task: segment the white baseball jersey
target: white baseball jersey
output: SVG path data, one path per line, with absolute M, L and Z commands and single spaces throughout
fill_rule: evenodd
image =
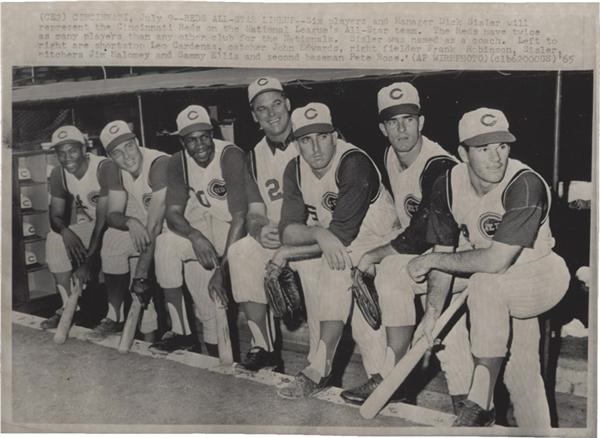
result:
M 120 170 L 123 186 L 128 195 L 126 210 L 125 215 L 138 218 L 144 225 L 147 221 L 148 213 L 147 209 L 152 198 L 152 189 L 150 186 L 149 176 L 152 165 L 158 158 L 169 155 L 157 150 L 145 148 L 140 148 L 143 158 L 142 169 L 139 176 L 135 179 L 128 171 Z
M 284 171 L 288 163 L 293 159 L 298 156 L 298 150 L 295 142 L 291 143 L 283 150 L 276 148 L 274 152 L 267 142 L 266 137 L 263 137 L 250 154 L 252 172 L 260 192 L 262 198 L 266 206 L 268 218 L 275 223 L 279 223 L 283 199 L 283 177 Z
M 387 170 L 394 199 L 396 210 L 402 229 L 408 227 L 412 216 L 418 209 L 422 199 L 421 184 L 422 175 L 429 165 L 437 159 L 442 158 L 450 158 L 456 161 L 454 157 L 436 143 L 423 136 L 423 141 L 421 151 L 416 159 L 408 168 L 404 169 L 401 166 L 398 158 L 392 146 L 388 146 L 385 152 L 384 161 Z
M 493 189 L 483 196 L 479 196 L 473 188 L 469 178 L 467 164 L 463 163 L 454 167 L 451 172 L 451 189 L 452 193 L 450 208 L 455 220 L 461 229 L 459 241 L 459 250 L 468 250 L 476 248 L 487 248 L 491 246 L 495 232 L 505 213 L 504 202 L 505 193 L 517 176 L 524 172 L 532 172 L 538 174 L 526 165 L 517 160 L 509 159 L 505 175 L 502 181 Z M 543 219 L 536 238 L 533 248 L 524 248 L 515 263 L 519 263 L 538 259 L 550 253 L 554 245 L 554 240 L 550 229 L 548 215 L 551 208 L 548 204 L 546 215 Z M 549 203 L 551 199 L 550 190 L 544 180 Z
M 81 179 L 76 178 L 74 175 L 61 169 L 62 173 L 63 181 L 66 191 L 70 193 L 73 197 L 77 215 L 86 219 L 90 222 L 94 222 L 96 218 L 96 209 L 101 190 L 98 178 L 98 172 L 101 165 L 106 159 L 105 157 L 99 157 L 93 154 L 88 154 L 89 164 L 86 172 Z
M 229 211 L 227 200 L 227 189 L 221 166 L 221 159 L 226 149 L 230 147 L 239 148 L 231 143 L 216 139 L 214 139 L 215 147 L 215 152 L 213 160 L 204 168 L 196 163 L 194 159 L 184 150 L 181 155 L 183 163 L 184 177 L 191 193 L 185 211 L 185 216 L 188 221 L 192 222 L 199 219 L 204 213 L 208 213 L 214 217 L 224 222 L 231 222 L 232 217 Z
M 376 170 L 376 166 L 364 151 L 349 143 L 338 139 L 335 153 L 333 157 L 329 171 L 321 178 L 317 177 L 306 161 L 298 157 L 298 182 L 309 216 L 307 224 L 312 225 L 318 224 L 323 227 L 328 227 L 332 219 L 339 193 L 338 178 L 338 172 L 341 161 L 347 154 L 359 152 L 365 155 L 371 161 Z M 380 189 L 376 196 L 371 200 L 371 204 L 363 220 L 358 234 L 355 240 L 369 235 L 384 236 L 391 232 L 397 224 L 397 220 L 393 205 L 393 201 L 388 191 L 381 182 L 381 176 L 378 170 Z

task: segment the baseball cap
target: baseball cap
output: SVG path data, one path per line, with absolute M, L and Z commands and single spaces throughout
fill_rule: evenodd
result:
M 100 134 L 100 140 L 107 153 L 109 153 L 116 147 L 122 143 L 131 139 L 135 138 L 135 134 L 132 132 L 127 123 L 121 120 L 114 120 L 116 121 L 109 122 L 102 130 Z
M 309 103 L 308 105 L 298 108 L 293 111 L 291 116 L 293 135 L 298 138 L 311 133 L 326 133 L 334 131 L 334 129 L 329 108 L 325 105 L 321 103 Z
M 398 82 L 382 88 L 378 93 L 377 98 L 379 115 L 382 120 L 387 120 L 399 114 L 419 115 L 420 111 L 420 99 L 417 89 L 411 84 L 407 82 Z
M 265 76 L 258 78 L 249 85 L 248 90 L 248 95 L 249 103 L 251 104 L 254 98 L 260 94 L 269 91 L 278 91 L 283 92 L 283 87 L 279 80 L 275 78 Z
M 176 121 L 179 135 L 184 136 L 193 131 L 200 131 L 211 130 L 213 129 L 209 114 L 204 107 L 197 105 L 190 105 L 178 114 Z
M 482 146 L 493 143 L 508 143 L 515 142 L 516 138 L 509 130 L 509 124 L 507 119 L 502 111 L 483 107 L 466 113 L 460 119 L 458 127 L 460 143 L 470 147 L 475 147 Z
M 51 138 L 50 147 L 53 148 L 60 145 L 68 143 L 76 143 L 85 144 L 85 140 L 83 135 L 80 130 L 76 127 L 71 125 L 64 125 L 55 130 Z
M 25 254 L 25 259 L 26 265 L 34 265 L 38 262 L 37 257 L 35 253 L 31 251 L 26 251 Z
M 22 224 L 23 230 L 23 236 L 26 237 L 34 236 L 37 233 L 33 224 L 27 222 L 23 222 L 23 226 Z

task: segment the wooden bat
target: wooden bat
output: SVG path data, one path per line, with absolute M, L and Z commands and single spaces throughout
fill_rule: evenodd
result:
M 119 353 L 125 354 L 128 353 L 133 343 L 136 331 L 143 313 L 143 306 L 136 294 L 132 294 L 132 301 L 120 340 L 118 348 Z
M 363 418 L 370 419 L 374 418 L 410 373 L 429 348 L 429 344 L 427 339 L 424 335 L 416 343 L 395 366 L 390 373 L 379 385 L 365 401 L 360 408 L 360 413 Z M 444 327 L 466 300 L 467 296 L 466 291 L 459 295 L 441 315 L 436 322 L 433 332 L 434 339 L 437 337 Z
M 217 335 L 220 364 L 229 365 L 233 363 L 233 358 L 232 347 L 230 338 L 229 325 L 226 311 L 226 307 L 222 306 L 220 302 L 215 302 L 215 306 L 217 327 Z
M 82 288 L 81 284 L 78 279 L 72 277 L 70 290 L 71 294 L 67 300 L 53 339 L 56 344 L 63 344 L 66 340 L 72 323 L 73 317 L 77 307 L 79 297 L 81 296 Z M 66 292 L 63 286 L 58 285 L 58 287 L 66 296 Z

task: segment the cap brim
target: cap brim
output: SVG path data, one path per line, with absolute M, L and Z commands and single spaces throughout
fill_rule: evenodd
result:
M 498 143 L 511 143 L 516 141 L 515 136 L 511 133 L 507 131 L 497 131 L 495 132 L 490 132 L 481 134 L 462 141 L 463 144 L 469 147 L 477 147 L 484 146 L 489 144 Z
M 382 121 L 387 120 L 397 115 L 403 114 L 414 115 L 420 115 L 420 107 L 415 104 L 401 104 L 385 108 L 380 112 L 379 116 Z
M 79 140 L 73 139 L 64 139 L 66 140 L 62 140 L 50 145 L 49 147 L 51 148 L 55 148 L 61 145 L 69 143 L 77 143 L 83 146 L 84 142 Z
M 131 139 L 135 138 L 135 134 L 134 134 L 130 132 L 129 133 L 125 133 L 119 136 L 114 138 L 109 144 L 105 146 L 105 150 L 108 152 L 112 152 L 111 151 L 122 143 Z
M 197 123 L 186 126 L 178 132 L 178 135 L 183 136 L 195 131 L 203 131 L 212 130 L 213 128 L 214 127 L 210 124 L 204 123 Z
M 283 89 L 275 88 L 264 88 L 266 89 L 262 89 L 256 93 L 250 98 L 249 97 L 249 102 L 251 105 L 255 98 L 262 94 L 266 92 L 273 91 L 283 93 Z
M 326 123 L 315 123 L 317 124 L 306 125 L 298 129 L 293 131 L 294 137 L 299 138 L 305 135 L 313 133 L 329 133 L 334 131 L 334 127 L 330 124 Z

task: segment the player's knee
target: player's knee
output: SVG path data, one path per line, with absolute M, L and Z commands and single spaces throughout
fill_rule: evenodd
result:
M 482 308 L 497 307 L 502 301 L 502 296 L 497 280 L 497 275 L 482 273 L 476 273 L 471 276 L 468 286 L 468 297 L 467 301 L 469 309 L 474 310 Z

